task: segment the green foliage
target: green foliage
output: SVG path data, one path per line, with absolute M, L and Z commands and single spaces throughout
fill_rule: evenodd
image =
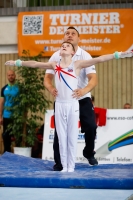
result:
M 12 113 L 12 118 L 13 122 L 8 128 L 12 130 L 10 133 L 14 135 L 15 139 L 16 146 L 33 146 L 36 139 L 36 129 L 40 126 L 40 122 L 44 120 L 44 119 L 40 117 L 40 113 L 45 114 L 46 110 L 51 102 L 47 100 L 44 94 L 44 90 L 45 90 L 43 83 L 44 75 L 45 72 L 39 69 L 35 69 L 26 67 L 18 67 L 16 70 L 16 75 L 17 73 L 18 77 L 16 80 L 16 84 L 18 85 L 19 89 L 19 95 L 13 98 L 14 103 L 15 103 L 13 107 L 11 108 L 13 115 Z M 23 51 L 24 57 L 23 55 L 22 60 L 34 60 L 38 61 L 42 56 L 42 51 L 38 56 L 34 57 L 30 57 L 29 51 Z

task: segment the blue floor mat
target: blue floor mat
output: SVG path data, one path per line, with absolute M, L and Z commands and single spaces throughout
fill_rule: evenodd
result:
M 52 168 L 54 164 L 54 161 L 49 161 L 38 159 L 26 157 L 6 152 L 0 158 L 0 186 L 7 187 L 21 187 L 44 188 L 72 188 L 95 189 L 133 189 L 133 164 L 101 164 L 97 166 L 90 166 L 87 164 L 80 163 L 76 163 L 75 173 L 68 173 L 54 172 Z

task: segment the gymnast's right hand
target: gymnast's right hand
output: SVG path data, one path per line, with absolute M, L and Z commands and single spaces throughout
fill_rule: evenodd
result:
M 7 61 L 6 61 L 5 65 L 10 66 L 15 66 L 15 61 L 11 60 Z
M 58 90 L 56 88 L 52 87 L 49 89 L 49 91 L 52 95 L 52 96 L 56 97 L 58 94 Z

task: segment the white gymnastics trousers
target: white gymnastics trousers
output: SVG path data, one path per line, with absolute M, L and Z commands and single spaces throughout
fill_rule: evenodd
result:
M 76 100 L 69 102 L 55 102 L 55 120 L 56 128 L 58 136 L 59 142 L 59 147 L 60 151 L 61 161 L 63 168 L 70 169 L 74 169 L 75 167 L 75 162 L 77 147 L 78 130 L 79 112 L 79 102 Z

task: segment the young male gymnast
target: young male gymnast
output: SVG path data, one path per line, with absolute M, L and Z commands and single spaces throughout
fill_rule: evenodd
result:
M 47 62 L 27 61 L 23 61 L 19 60 L 13 61 L 11 60 L 6 62 L 5 65 L 21 67 L 21 66 L 35 68 L 54 69 L 55 73 L 55 84 L 58 91 L 58 95 L 56 96 L 55 105 L 55 120 L 57 132 L 58 133 L 60 153 L 61 157 L 61 161 L 63 168 L 62 172 L 73 172 L 75 167 L 75 161 L 77 145 L 78 128 L 79 112 L 79 106 L 78 99 L 73 98 L 73 92 L 77 87 L 78 81 L 78 77 L 81 69 L 99 63 L 111 60 L 115 58 L 116 59 L 128 57 L 133 57 L 133 51 L 121 52 L 116 52 L 113 54 L 109 54 L 101 56 L 88 60 L 82 60 L 72 61 L 72 56 L 74 55 L 75 51 L 74 47 L 71 43 L 67 42 L 63 42 L 60 49 L 60 53 L 61 59 L 59 63 L 55 62 Z

